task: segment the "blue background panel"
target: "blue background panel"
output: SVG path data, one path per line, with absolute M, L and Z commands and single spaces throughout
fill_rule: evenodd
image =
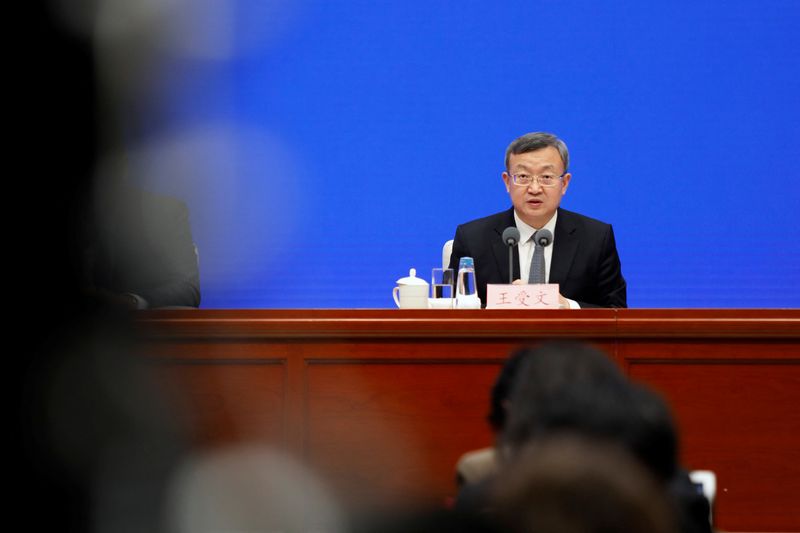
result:
M 571 149 L 573 179 L 562 206 L 614 224 L 631 307 L 800 307 L 800 125 L 800 1 L 507 2 L 353 1 L 272 2 L 241 0 L 232 4 L 229 54 L 211 59 L 175 55 L 165 58 L 152 120 L 132 126 L 133 165 L 143 184 L 187 200 L 201 257 L 203 308 L 345 307 L 393 307 L 390 288 L 414 266 L 424 275 L 439 263 L 442 242 L 453 237 L 456 225 L 510 206 L 501 178 L 504 151 L 511 139 L 530 131 L 554 131 Z

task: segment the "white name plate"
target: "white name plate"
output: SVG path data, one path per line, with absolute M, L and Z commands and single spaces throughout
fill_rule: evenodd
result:
M 487 284 L 487 309 L 559 309 L 559 284 Z

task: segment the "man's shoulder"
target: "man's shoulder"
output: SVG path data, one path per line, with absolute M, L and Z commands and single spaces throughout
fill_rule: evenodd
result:
M 173 219 L 180 219 L 188 217 L 188 206 L 185 201 L 176 197 L 155 192 L 138 186 L 125 184 L 116 194 L 114 208 L 122 212 L 118 214 L 161 224 Z
M 188 211 L 188 207 L 186 202 L 176 197 L 147 190 L 141 188 L 141 199 L 146 207 L 166 213 L 182 213 Z
M 574 227 L 581 227 L 593 230 L 607 230 L 611 225 L 598 219 L 594 218 L 571 211 L 559 207 L 558 214 L 558 219 L 557 224 L 562 224 Z

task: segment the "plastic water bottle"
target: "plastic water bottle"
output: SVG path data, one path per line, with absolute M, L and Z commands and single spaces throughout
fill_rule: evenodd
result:
M 481 308 L 481 302 L 477 294 L 474 265 L 474 261 L 472 257 L 461 257 L 459 263 L 456 294 L 456 308 L 467 309 L 477 309 Z

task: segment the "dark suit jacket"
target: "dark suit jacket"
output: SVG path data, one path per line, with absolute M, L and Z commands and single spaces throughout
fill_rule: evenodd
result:
M 198 259 L 190 227 L 188 209 L 185 203 L 177 199 L 148 192 L 134 187 L 121 186 L 105 197 L 98 207 L 93 239 L 86 250 L 85 261 L 89 285 L 116 293 L 132 293 L 143 297 L 151 307 L 197 307 L 200 302 L 200 291 Z
M 549 283 L 559 283 L 562 295 L 579 303 L 581 307 L 627 307 L 626 284 L 621 272 L 621 266 L 611 225 L 582 215 L 559 208 L 554 236 Z M 516 225 L 512 209 L 460 225 L 456 231 L 449 268 L 457 269 L 461 256 L 474 257 L 478 293 L 485 307 L 487 284 L 505 284 L 509 283 L 508 247 L 503 243 L 501 236 L 504 229 Z M 513 279 L 520 278 L 518 247 L 514 246 Z

